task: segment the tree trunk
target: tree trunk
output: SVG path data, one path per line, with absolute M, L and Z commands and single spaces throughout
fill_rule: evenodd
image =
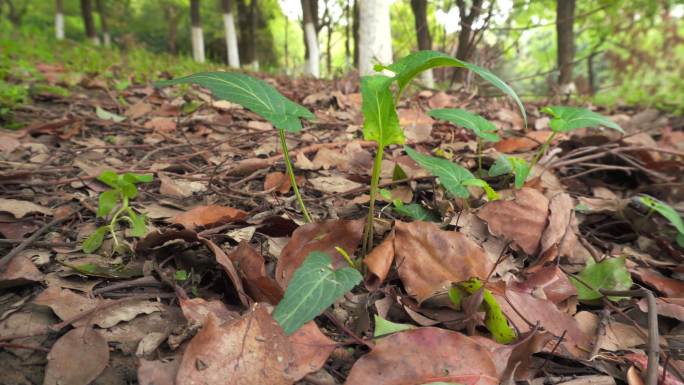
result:
M 354 0 L 353 13 L 353 25 L 352 25 L 354 44 L 353 63 L 355 68 L 359 68 L 359 18 L 360 20 L 358 1 L 360 0 Z
M 307 75 L 313 76 L 314 78 L 318 78 L 320 76 L 319 47 L 316 27 L 314 19 L 318 15 L 313 14 L 314 8 L 313 10 L 312 2 L 317 0 L 301 0 L 303 15 L 304 31 L 307 50 L 308 54 L 306 58 L 304 72 Z
M 250 33 L 250 43 L 248 46 L 249 56 L 251 59 L 251 65 L 254 71 L 259 70 L 259 62 L 257 56 L 257 52 L 256 48 L 257 44 L 258 10 L 258 4 L 257 0 L 251 0 L 250 7 L 250 21 L 249 25 Z
M 229 66 L 235 68 L 239 68 L 240 64 L 236 30 L 235 29 L 235 21 L 234 21 L 232 4 L 231 0 L 222 0 L 221 3 L 222 4 L 223 16 L 226 44 L 227 60 Z
M 101 28 L 103 36 L 103 40 L 104 46 L 109 47 L 111 44 L 111 38 L 108 27 L 106 17 L 106 11 L 105 6 L 103 0 L 96 0 L 96 4 L 97 10 L 100 20 Z
M 192 28 L 191 32 L 193 57 L 196 62 L 203 63 L 205 60 L 203 33 L 201 24 L 200 13 L 200 0 L 191 0 L 191 22 Z
M 390 0 L 362 0 L 359 4 L 359 70 L 361 75 L 366 75 L 374 73 L 373 67 L 376 61 L 382 64 L 389 64 L 392 60 L 392 43 L 390 23 Z
M 481 14 L 483 0 L 473 0 L 473 2 L 469 12 L 468 13 L 464 0 L 457 0 L 457 4 L 461 21 L 461 29 L 459 32 L 458 41 L 458 45 L 456 53 L 456 58 L 460 60 L 469 61 L 474 51 L 473 38 L 473 24 Z M 452 83 L 463 83 L 467 72 L 464 68 L 456 68 L 452 79 Z
M 351 16 L 350 11 L 351 13 L 350 0 L 346 0 L 345 11 L 346 24 L 345 27 L 345 71 L 348 70 L 351 64 L 351 51 L 350 47 L 351 29 Z
M 557 14 L 556 19 L 557 41 L 557 57 L 559 73 L 558 83 L 561 94 L 570 95 L 574 89 L 573 78 L 573 66 L 575 50 L 574 41 L 574 34 L 573 30 L 574 24 L 575 0 L 557 0 Z
M 65 36 L 64 29 L 64 17 L 63 4 L 63 0 L 55 0 L 55 36 L 57 40 L 63 40 Z
M 80 0 L 81 11 L 87 38 L 92 41 L 92 44 L 99 45 L 99 39 L 96 32 L 94 23 L 92 15 L 92 4 L 90 0 Z
M 596 52 L 591 52 L 587 59 L 587 72 L 588 82 L 589 94 L 593 96 L 596 92 L 596 83 L 594 67 L 594 59 L 597 54 Z
M 175 5 L 168 4 L 164 9 L 169 28 L 167 34 L 167 42 L 168 48 L 171 53 L 177 53 L 177 42 L 178 24 L 180 12 Z
M 417 38 L 418 50 L 432 50 L 432 40 L 427 19 L 427 0 L 411 0 L 411 7 L 413 11 Z M 434 79 L 432 70 L 427 70 L 422 73 L 422 79 L 425 86 L 429 88 L 434 88 Z

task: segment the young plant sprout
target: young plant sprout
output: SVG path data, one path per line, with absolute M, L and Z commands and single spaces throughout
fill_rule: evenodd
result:
M 109 232 L 114 242 L 114 248 L 115 252 L 120 251 L 123 246 L 118 238 L 116 234 L 117 226 L 120 221 L 125 221 L 129 223 L 130 227 L 131 235 L 135 237 L 141 237 L 145 235 L 146 231 L 146 218 L 144 214 L 137 214 L 129 205 L 129 200 L 134 198 L 138 195 L 138 191 L 135 185 L 141 183 L 150 183 L 153 179 L 153 175 L 142 175 L 131 173 L 127 173 L 120 175 L 112 171 L 104 171 L 97 179 L 111 187 L 111 189 L 100 193 L 97 213 L 97 217 L 106 218 L 110 213 L 114 211 L 108 224 L 98 227 L 83 243 L 82 248 L 84 252 L 91 253 L 97 250 L 102 244 L 106 233 Z M 118 207 L 116 211 L 113 210 Z
M 270 122 L 277 129 L 288 176 L 305 221 L 310 224 L 312 219 L 304 203 L 297 184 L 287 146 L 285 132 L 298 133 L 302 128 L 301 119 L 315 120 L 314 115 L 306 108 L 286 98 L 272 86 L 264 81 L 244 74 L 231 72 L 206 72 L 194 74 L 186 77 L 155 83 L 160 87 L 178 84 L 196 84 L 210 90 L 216 98 L 238 104 L 250 110 Z

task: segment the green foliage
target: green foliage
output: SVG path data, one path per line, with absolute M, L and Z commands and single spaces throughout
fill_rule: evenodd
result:
M 280 325 L 287 335 L 291 335 L 303 325 L 317 316 L 339 298 L 349 291 L 362 280 L 361 274 L 353 268 L 347 267 L 336 270 L 332 268 L 330 255 L 322 252 L 316 251 L 310 253 L 300 267 L 296 270 L 289 283 L 283 298 L 273 311 L 273 317 Z
M 495 125 L 481 116 L 462 109 L 435 109 L 428 112 L 428 115 L 434 118 L 448 121 L 453 124 L 470 130 L 479 138 L 486 142 L 497 142 L 501 139 L 496 133 L 497 129 Z
M 129 223 L 130 227 L 130 232 L 133 237 L 140 237 L 144 236 L 147 230 L 146 224 L 147 220 L 144 214 L 137 214 L 129 205 L 129 200 L 134 198 L 139 194 L 135 184 L 152 182 L 154 176 L 131 173 L 127 173 L 120 175 L 113 171 L 109 170 L 102 172 L 97 179 L 112 188 L 102 192 L 99 197 L 98 202 L 98 208 L 96 214 L 98 218 L 105 218 L 118 207 L 108 224 L 99 227 L 83 242 L 82 247 L 83 251 L 87 253 L 91 253 L 97 250 L 102 245 L 106 233 L 109 232 L 114 240 L 117 252 L 121 245 L 116 235 L 117 225 L 119 221 L 125 221 Z
M 512 88 L 495 75 L 483 68 L 470 63 L 459 60 L 441 52 L 424 50 L 413 53 L 388 66 L 384 66 L 380 65 L 376 66 L 376 70 L 381 70 L 386 69 L 396 73 L 394 78 L 398 85 L 400 94 L 414 77 L 426 70 L 438 67 L 460 67 L 465 68 L 477 74 L 512 98 L 517 104 L 526 123 L 527 119 L 526 113 L 522 103 Z
M 439 222 L 440 220 L 439 216 L 434 212 L 417 203 L 403 204 L 400 200 L 396 200 L 393 202 L 394 206 L 393 211 L 400 215 L 420 221 Z
M 404 134 L 399 125 L 399 121 L 395 107 L 394 97 L 389 87 L 392 79 L 381 75 L 365 76 L 361 78 L 362 107 L 362 112 L 364 116 L 364 128 L 363 126 L 364 139 L 377 142 L 380 148 L 393 144 L 404 144 Z
M 504 155 L 501 155 L 490 168 L 488 173 L 490 177 L 494 177 L 509 174 L 513 174 L 515 178 L 515 183 L 514 181 L 515 188 L 520 189 L 524 184 L 530 171 L 530 167 L 526 160 L 516 157 Z
M 495 340 L 500 343 L 508 343 L 513 342 L 516 338 L 516 334 L 514 330 L 510 325 L 493 295 L 489 290 L 484 288 L 480 280 L 475 277 L 470 280 L 458 283 L 450 288 L 448 294 L 452 302 L 457 309 L 461 309 L 461 303 L 467 294 L 473 295 L 480 290 L 483 290 L 483 301 L 482 306 L 485 311 L 485 325 L 492 334 Z
M 156 85 L 161 87 L 183 83 L 196 84 L 211 90 L 215 97 L 221 99 L 236 103 L 254 112 L 269 121 L 277 128 L 296 133 L 302 129 L 300 118 L 312 119 L 316 118 L 310 111 L 302 106 L 287 99 L 273 87 L 264 81 L 241 73 L 225 72 L 205 72 L 167 81 L 156 82 Z
M 600 289 L 613 290 L 628 290 L 632 285 L 631 275 L 625 266 L 625 257 L 607 258 L 596 264 L 591 258 L 583 271 L 578 274 L 577 278 L 570 276 L 570 279 L 577 289 L 579 300 L 586 301 L 590 301 L 599 299 L 603 296 L 599 291 Z M 612 300 L 616 300 L 620 297 L 608 297 Z
M 550 106 L 542 109 L 542 111 L 552 116 L 550 123 L 552 131 L 560 133 L 568 132 L 576 129 L 585 128 L 593 128 L 603 126 L 613 129 L 620 132 L 624 133 L 623 129 L 617 124 L 608 118 L 602 115 L 584 108 L 560 106 Z
M 114 122 L 121 122 L 125 120 L 126 118 L 117 114 L 107 111 L 98 106 L 97 108 L 96 106 L 96 115 L 99 119 L 106 120 L 110 120 Z
M 379 338 L 391 334 L 399 332 L 406 330 L 414 329 L 416 327 L 414 325 L 406 324 L 401 324 L 392 322 L 385 319 L 376 314 L 374 317 L 374 322 L 375 326 L 373 334 L 374 338 Z
M 668 220 L 674 226 L 678 233 L 676 241 L 679 246 L 684 248 L 684 222 L 678 212 L 674 208 L 662 201 L 646 195 L 642 195 L 638 198 L 642 203 Z
M 498 199 L 498 194 L 484 181 L 475 177 L 471 172 L 464 168 L 455 164 L 448 160 L 421 154 L 408 147 L 404 147 L 406 153 L 422 167 L 429 171 L 433 175 L 439 178 L 440 183 L 447 191 L 455 196 L 462 198 L 467 198 L 471 195 L 466 186 L 475 186 L 483 188 L 490 200 Z

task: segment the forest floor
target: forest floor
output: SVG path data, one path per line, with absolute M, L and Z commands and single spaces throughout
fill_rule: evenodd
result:
M 341 384 L 512 383 L 525 380 L 532 384 L 639 384 L 646 372 L 647 350 L 659 350 L 659 379 L 665 384 L 684 384 L 684 250 L 676 244 L 677 230 L 669 219 L 645 207 L 639 197 L 646 194 L 684 211 L 684 119 L 654 110 L 631 108 L 601 111 L 623 127 L 626 134 L 601 130 L 581 130 L 558 137 L 522 189 L 514 190 L 507 176 L 485 178 L 504 198 L 490 203 L 480 194 L 467 202 L 451 197 L 399 147 L 391 147 L 384 159 L 381 183 L 392 197 L 380 197 L 375 244 L 365 282 L 296 333 L 286 337 L 268 313 L 282 297 L 286 279 L 312 250 L 334 253 L 336 245 L 359 257 L 375 146 L 362 138 L 361 98 L 356 78 L 330 81 L 265 77 L 286 96 L 312 110 L 318 119 L 287 139 L 300 187 L 315 224 L 305 224 L 286 175 L 276 129 L 253 113 L 192 86 L 156 89 L 149 85 L 132 85 L 116 91 L 111 80 L 85 76 L 68 84 L 69 96 L 40 91 L 33 94 L 33 103 L 13 107 L 12 119 L 24 128 L 0 131 L 0 266 L 0 384 Z M 530 119 L 526 128 L 514 105 L 501 98 L 423 90 L 408 94 L 398 107 L 408 144 L 420 152 L 436 154 L 477 171 L 476 141 L 469 132 L 425 115 L 428 108 L 465 108 L 493 120 L 504 139 L 484 150 L 483 166 L 486 170 L 502 152 L 529 159 L 550 134 L 549 123 L 535 102 L 526 104 Z M 150 220 L 145 236 L 135 239 L 128 228 L 118 232 L 120 247 L 108 236 L 96 252 L 84 253 L 82 243 L 105 221 L 96 217 L 99 194 L 109 188 L 97 179 L 105 171 L 154 175 L 153 182 L 138 184 L 139 194 L 130 205 Z M 448 286 L 474 276 L 484 279 L 487 291 L 473 291 L 457 310 L 447 295 Z M 614 289 L 644 288 L 655 296 L 655 307 L 644 297 L 587 297 L 586 283 Z M 497 343 L 487 327 L 497 303 L 517 336 L 512 343 Z M 419 204 L 429 211 L 430 222 L 410 219 L 393 208 L 393 200 Z M 49 83 L 59 86 L 70 73 L 57 63 L 38 66 Z M 657 313 L 657 324 L 649 324 L 648 316 Z

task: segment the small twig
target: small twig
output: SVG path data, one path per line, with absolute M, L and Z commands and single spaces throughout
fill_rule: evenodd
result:
M 11 343 L 0 343 L 0 350 L 1 348 L 10 349 L 26 349 L 44 352 L 48 354 L 51 350 L 40 346 L 33 346 L 21 344 Z
M 41 236 L 53 227 L 65 221 L 73 216 L 76 211 L 73 211 L 68 214 L 61 217 L 54 218 L 54 219 L 46 224 L 17 246 L 1 259 L 0 260 L 0 272 L 5 270 L 6 267 L 14 257 L 27 248 Z
M 373 349 L 374 345 L 358 336 L 339 320 L 333 315 L 332 315 L 330 311 L 323 312 L 328 319 L 332 321 L 335 325 L 341 329 L 353 339 L 360 344 L 366 346 L 370 349 Z

